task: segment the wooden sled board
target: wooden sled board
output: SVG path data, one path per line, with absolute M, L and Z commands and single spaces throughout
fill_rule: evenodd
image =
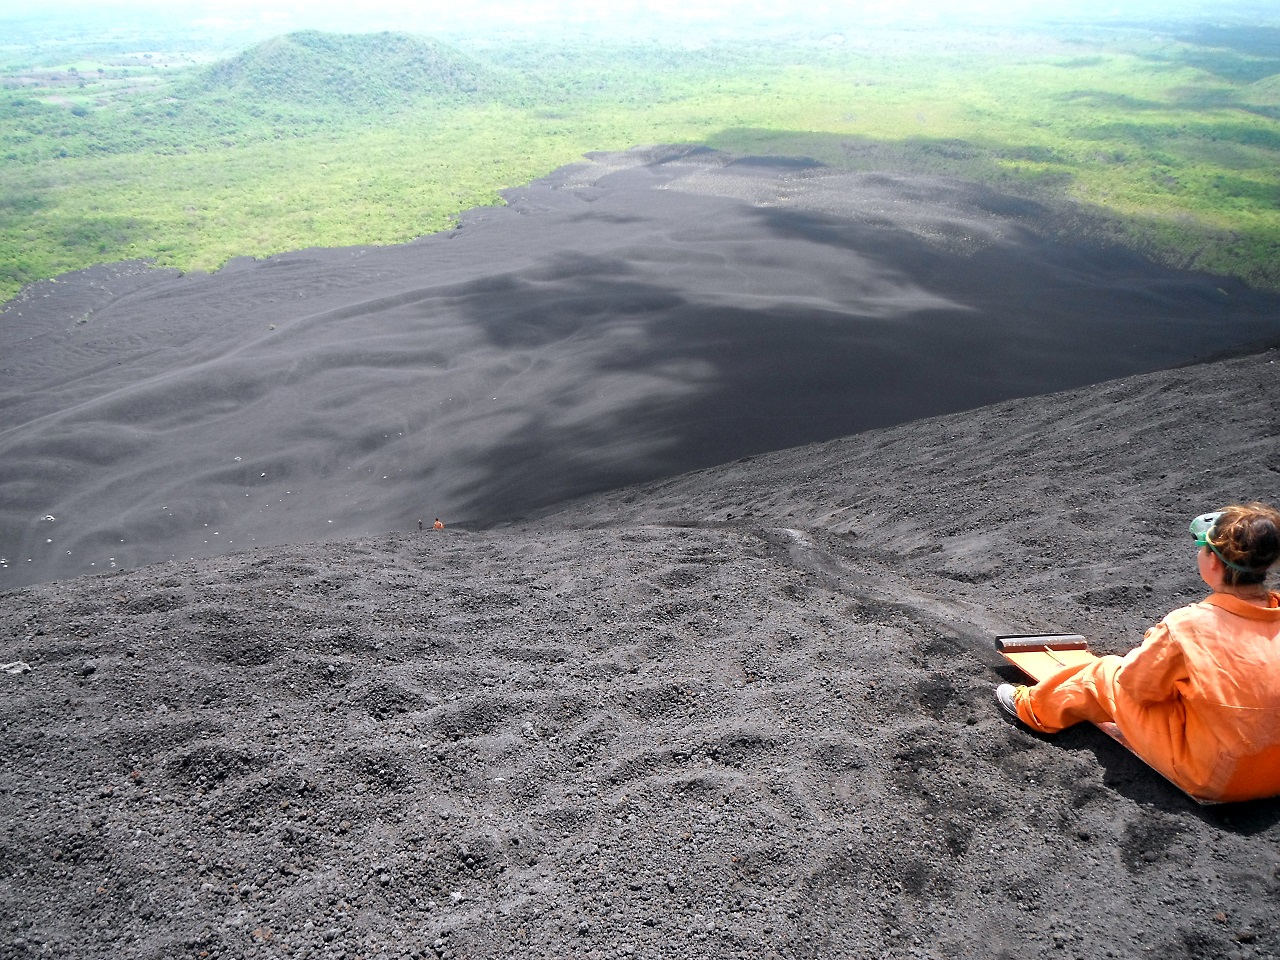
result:
M 997 651 L 1033 681 L 1038 682 L 1066 667 L 1085 663 L 1098 658 L 1089 650 L 1085 637 L 1074 634 L 1049 634 L 1051 635 L 998 636 L 995 641 Z M 1113 721 L 1095 724 L 1099 729 L 1131 752 L 1135 757 L 1146 762 L 1133 748 Z M 1183 790 L 1184 794 L 1200 805 L 1210 805 L 1216 802 L 1199 799 Z

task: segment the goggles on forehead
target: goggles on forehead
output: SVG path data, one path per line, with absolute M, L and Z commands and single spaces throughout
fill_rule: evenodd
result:
M 1202 514 L 1193 519 L 1190 524 L 1189 531 L 1194 536 L 1197 546 L 1208 546 L 1213 549 L 1212 544 L 1208 541 L 1208 536 L 1221 515 L 1221 511 Z
M 1250 568 L 1231 562 L 1224 557 L 1216 545 L 1210 541 L 1209 536 L 1221 515 L 1219 511 L 1202 514 L 1193 519 L 1190 524 L 1189 531 L 1193 536 L 1198 547 L 1207 547 L 1228 567 L 1238 572 L 1250 574 L 1259 572 L 1259 568 Z

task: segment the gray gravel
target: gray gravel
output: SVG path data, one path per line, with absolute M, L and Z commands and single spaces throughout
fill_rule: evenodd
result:
M 457 529 L 277 548 L 38 585 L 0 595 L 0 663 L 26 662 L 30 672 L 0 672 L 0 958 L 635 958 L 1278 957 L 1280 948 L 1280 802 L 1199 808 L 1091 727 L 1045 739 L 1016 728 L 997 711 L 991 689 L 1007 672 L 989 646 L 992 633 L 1025 628 L 1084 629 L 1105 649 L 1136 642 L 1144 625 L 1197 593 L 1184 518 L 1245 494 L 1277 500 L 1275 422 L 1275 352 L 910 424 L 582 501 L 553 514 L 486 531 Z

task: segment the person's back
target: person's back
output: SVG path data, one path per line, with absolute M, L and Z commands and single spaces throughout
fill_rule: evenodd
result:
M 1193 796 L 1221 801 L 1280 794 L 1280 595 L 1272 594 L 1268 608 L 1222 593 L 1216 593 L 1200 602 L 1174 611 L 1148 633 L 1143 645 L 1124 658 L 1115 679 L 1115 721 L 1136 751 Z
M 1136 753 L 1188 793 L 1205 801 L 1232 801 L 1280 795 L 1280 595 L 1265 589 L 1266 572 L 1280 557 L 1280 512 L 1261 504 L 1236 505 L 1194 519 L 1190 528 L 1200 549 L 1197 559 L 1200 575 L 1214 593 L 1203 601 L 1176 610 L 1147 632 L 1143 644 L 1124 657 L 1106 656 L 1060 671 L 1031 687 L 1001 684 L 996 693 L 1002 707 L 1032 728 L 1049 734 L 1081 721 L 1114 722 Z

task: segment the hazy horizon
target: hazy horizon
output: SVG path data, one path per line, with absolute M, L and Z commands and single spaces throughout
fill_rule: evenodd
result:
M 303 29 L 361 32 L 396 30 L 421 33 L 464 34 L 476 32 L 533 33 L 553 27 L 638 36 L 679 29 L 722 38 L 761 31 L 830 29 L 834 31 L 870 27 L 1041 26 L 1056 23 L 1168 23 L 1191 20 L 1228 21 L 1275 19 L 1278 12 L 1266 4 L 1251 1 L 1211 3 L 1201 0 L 1083 0 L 1047 5 L 1036 0 L 855 0 L 849 3 L 766 3 L 759 0 L 620 0 L 605 7 L 592 0 L 559 0 L 553 3 L 521 4 L 484 0 L 464 6 L 443 2 L 409 3 L 404 0 L 375 0 L 356 11 L 348 3 L 283 1 L 264 5 L 243 0 L 192 3 L 175 12 L 172 5 L 155 0 L 120 0 L 104 4 L 73 0 L 49 3 L 22 1 L 8 4 L 0 20 L 66 26 L 73 29 L 117 21 L 121 27 L 184 24 L 210 31 L 259 35 Z

